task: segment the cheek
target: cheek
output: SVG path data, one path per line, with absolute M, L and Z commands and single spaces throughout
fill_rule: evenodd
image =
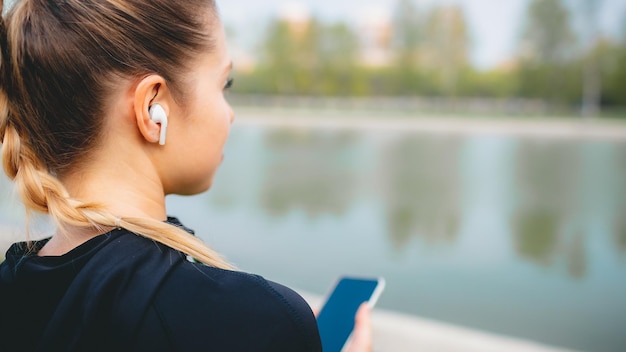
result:
M 222 160 L 223 149 L 227 140 L 230 130 L 230 123 L 228 115 L 222 111 L 217 111 L 213 110 L 211 115 L 205 116 L 205 120 L 199 128 L 193 132 L 195 135 L 194 141 L 197 145 L 196 156 L 198 162 L 209 167 L 216 167 Z
M 188 138 L 181 141 L 184 145 L 186 151 L 193 154 L 192 158 L 203 164 L 212 163 L 212 159 L 219 158 L 221 162 L 222 151 L 230 130 L 231 110 L 229 105 L 222 99 L 217 98 L 215 99 L 208 99 L 201 105 L 195 109 L 192 119 L 189 120 L 186 129 Z

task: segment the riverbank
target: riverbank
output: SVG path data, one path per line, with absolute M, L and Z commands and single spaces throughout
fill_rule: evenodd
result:
M 374 351 L 393 352 L 501 352 L 565 352 L 570 350 L 547 346 L 529 341 L 502 336 L 411 316 L 395 312 L 378 309 L 373 310 L 372 319 L 374 334 Z M 320 308 L 322 298 L 310 293 L 299 291 L 312 307 Z
M 489 135 L 510 137 L 591 140 L 626 141 L 626 121 L 613 119 L 553 118 L 517 118 L 493 116 L 471 117 L 456 115 L 427 115 L 411 116 L 400 113 L 388 113 L 383 116 L 370 112 L 351 112 L 286 109 L 241 108 L 236 110 L 237 115 L 235 126 L 261 126 L 270 127 L 345 130 L 368 130 L 396 132 L 401 131 L 435 134 L 466 135 Z
M 337 111 L 342 113 L 361 112 L 365 111 L 374 112 L 379 115 L 402 114 L 414 116 L 418 114 L 434 114 L 439 115 L 456 113 L 471 117 L 482 116 L 486 114 L 524 118 L 546 116 L 567 116 L 575 118 L 583 117 L 580 107 L 550 103 L 539 99 L 508 98 L 432 97 L 406 96 L 350 97 L 328 96 L 324 97 L 289 95 L 278 96 L 266 95 L 235 94 L 229 93 L 228 100 L 236 110 L 249 108 L 264 109 L 278 109 L 328 111 Z M 614 107 L 600 112 L 598 117 L 619 118 L 626 118 L 626 107 Z

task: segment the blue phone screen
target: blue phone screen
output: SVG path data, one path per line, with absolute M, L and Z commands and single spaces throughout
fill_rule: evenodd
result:
M 340 352 L 351 333 L 354 327 L 354 321 L 355 315 L 360 305 L 370 299 L 378 284 L 377 280 L 368 280 L 343 278 L 339 282 L 319 314 L 317 321 L 324 352 Z

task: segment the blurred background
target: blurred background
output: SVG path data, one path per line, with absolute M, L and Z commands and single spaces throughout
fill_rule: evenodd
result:
M 238 116 L 226 149 L 226 158 L 210 193 L 194 197 L 169 197 L 167 209 L 244 271 L 251 271 L 296 288 L 322 296 L 340 275 L 384 276 L 388 283 L 378 307 L 417 317 L 567 349 L 589 351 L 626 351 L 626 292 L 626 3 L 622 0 L 420 0 L 262 1 L 218 0 L 235 66 L 235 86 L 228 96 Z M 5 177 L 0 179 L 0 229 L 4 246 L 24 233 L 22 212 Z M 51 233 L 43 221 L 32 230 L 42 236 Z
M 520 114 L 554 112 L 566 114 L 592 116 L 600 113 L 624 115 L 626 83 L 626 3 L 621 0 L 462 0 L 452 1 L 400 0 L 286 1 L 274 0 L 253 4 L 235 0 L 220 4 L 239 78 L 235 93 L 244 95 L 292 95 L 322 97 L 427 97 L 423 107 L 470 112 L 468 100 L 480 98 L 479 106 L 487 110 Z M 459 102 L 450 106 L 434 98 L 445 98 Z M 237 103 L 250 101 L 242 97 Z M 510 103 L 502 106 L 502 99 Z

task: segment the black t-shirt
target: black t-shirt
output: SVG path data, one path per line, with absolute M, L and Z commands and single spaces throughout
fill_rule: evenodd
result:
M 28 252 L 25 243 L 14 244 L 7 253 L 6 261 L 0 265 L 0 351 L 314 351 L 322 351 L 315 319 L 308 304 L 292 290 L 254 275 L 219 269 L 191 262 L 180 252 L 122 229 L 118 229 L 91 240 L 60 257 L 40 257 Z M 36 244 L 35 253 L 44 245 L 44 241 Z M 175 219 L 169 220 L 180 226 Z

